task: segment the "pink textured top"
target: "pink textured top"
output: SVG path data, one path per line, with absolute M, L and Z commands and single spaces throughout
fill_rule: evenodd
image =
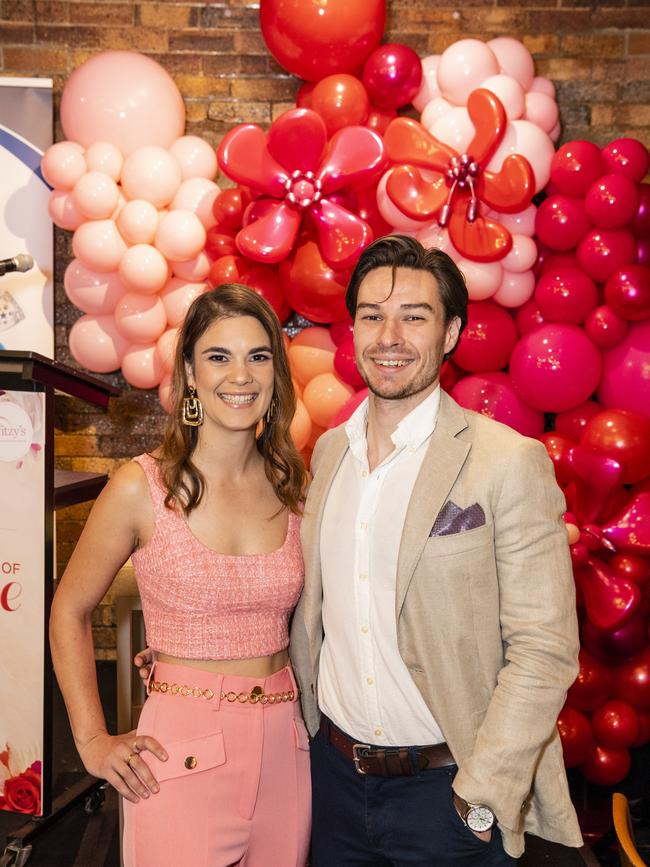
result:
M 142 467 L 149 483 L 155 518 L 153 535 L 147 544 L 131 554 L 142 602 L 147 641 L 153 649 L 171 656 L 188 659 L 240 659 L 271 655 L 288 647 L 288 620 L 303 588 L 304 568 L 299 535 L 300 518 L 290 512 L 286 537 L 282 547 L 268 554 L 242 555 L 221 554 L 205 546 L 193 535 L 182 514 L 164 506 L 165 490 L 160 479 L 158 463 L 152 456 L 145 454 L 133 459 Z

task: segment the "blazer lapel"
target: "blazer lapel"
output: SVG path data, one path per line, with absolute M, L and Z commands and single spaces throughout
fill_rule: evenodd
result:
M 396 618 L 399 618 L 414 571 L 430 533 L 432 525 L 460 472 L 471 446 L 469 442 L 457 439 L 456 435 L 467 427 L 466 417 L 461 407 L 443 391 L 436 426 L 428 447 L 409 502 L 398 555 L 396 594 Z

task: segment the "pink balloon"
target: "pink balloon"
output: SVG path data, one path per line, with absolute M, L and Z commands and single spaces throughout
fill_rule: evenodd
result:
M 208 142 L 196 136 L 185 135 L 173 142 L 169 148 L 170 153 L 176 158 L 181 168 L 182 181 L 192 178 L 214 179 L 217 172 L 217 161 L 216 152 Z
M 101 172 L 89 171 L 80 178 L 75 185 L 72 192 L 73 201 L 80 212 L 88 219 L 105 219 L 110 218 L 118 205 L 119 197 L 118 186 L 112 178 Z
M 147 295 L 155 294 L 161 290 L 169 278 L 169 268 L 165 258 L 153 245 L 143 244 L 138 244 L 129 248 L 121 259 L 118 271 L 125 288 L 129 291 L 137 292 Z
M 52 145 L 45 151 L 41 164 L 42 175 L 50 186 L 66 190 L 70 190 L 86 171 L 87 167 L 83 152 L 75 142 L 63 141 Z
M 171 373 L 174 367 L 178 336 L 180 331 L 180 327 L 175 327 L 167 330 L 160 336 L 156 344 L 156 352 L 158 361 L 165 373 Z
M 563 324 L 547 324 L 522 336 L 513 350 L 510 361 L 510 373 L 513 384 L 520 397 L 530 406 L 545 412 L 559 412 L 570 409 L 585 401 L 595 390 L 601 374 L 601 358 L 598 350 L 578 326 Z
M 498 372 L 491 372 L 466 377 L 456 384 L 452 390 L 451 395 L 461 405 L 508 425 L 526 436 L 537 437 L 544 431 L 544 415 L 524 403 L 516 393 L 507 374 Z
M 171 413 L 173 407 L 172 400 L 172 379 L 171 374 L 165 374 L 160 383 L 158 390 L 159 400 L 164 412 Z
M 213 209 L 215 202 L 220 193 L 219 187 L 211 180 L 201 177 L 195 177 L 184 180 L 176 193 L 170 205 L 170 210 L 187 210 L 197 215 L 206 230 L 217 224 Z
M 353 388 L 357 390 L 364 387 L 365 383 L 356 366 L 354 346 L 352 336 L 350 336 L 339 345 L 337 347 L 334 359 L 334 367 L 336 372 L 342 381 Z
M 117 147 L 126 156 L 146 144 L 168 147 L 183 133 L 185 121 L 184 102 L 176 86 L 166 71 L 152 59 L 136 52 L 120 51 L 107 51 L 93 56 L 74 71 L 63 89 L 60 112 L 61 122 L 67 137 L 88 146 L 97 141 L 109 142 Z
M 494 52 L 502 72 L 517 80 L 526 92 L 530 88 L 534 79 L 534 63 L 531 53 L 520 41 L 511 37 L 498 37 L 487 41 L 488 47 Z
M 205 251 L 201 251 L 193 258 L 182 262 L 173 260 L 169 262 L 173 275 L 189 282 L 202 282 L 208 278 L 212 262 Z
M 448 111 L 441 115 L 431 124 L 430 131 L 432 135 L 440 141 L 452 147 L 459 153 L 466 153 L 475 135 L 475 128 L 465 106 L 452 106 Z
M 513 234 L 531 236 L 535 233 L 535 221 L 537 212 L 537 208 L 533 203 L 526 208 L 514 214 L 499 213 L 489 210 L 488 215 L 493 217 L 497 216 L 498 221 Z
M 422 73 L 422 78 L 420 86 L 417 92 L 412 99 L 412 103 L 417 111 L 422 112 L 427 104 L 436 97 L 440 95 L 437 79 L 437 71 L 440 55 L 430 55 L 421 59 Z
M 650 267 L 650 235 L 646 238 L 636 238 L 636 245 L 637 249 L 636 258 L 637 263 L 646 267 Z
M 163 374 L 163 368 L 156 354 L 156 345 L 143 346 L 135 343 L 127 348 L 122 361 L 122 373 L 127 382 L 134 387 L 145 389 L 152 389 L 160 384 Z
M 456 262 L 465 279 L 470 299 L 475 301 L 484 300 L 494 295 L 504 279 L 504 270 L 499 262 L 482 263 L 456 256 Z
M 392 203 L 386 191 L 386 186 L 388 174 L 387 172 L 380 180 L 377 186 L 377 204 L 380 214 L 387 223 L 399 232 L 416 232 L 424 227 L 422 221 L 417 221 L 404 216 L 400 210 Z
M 535 76 L 528 90 L 529 93 L 543 93 L 552 98 L 555 99 L 556 95 L 556 90 L 552 81 L 545 77 Z
M 598 293 L 594 282 L 583 272 L 576 268 L 558 268 L 558 269 L 546 271 L 540 278 L 535 291 L 535 297 L 544 318 L 550 322 L 561 322 L 577 325 L 582 323 L 598 301 Z
M 598 399 L 605 407 L 639 411 L 650 418 L 650 320 L 630 325 L 627 335 L 616 347 L 603 355 L 603 372 L 598 391 Z
M 601 229 L 593 229 L 587 234 L 578 247 L 577 256 L 581 268 L 595 280 L 601 282 L 606 282 L 612 274 L 633 262 L 636 254 L 636 245 L 633 237 L 627 230 Z
M 525 93 L 519 81 L 509 75 L 500 73 L 487 79 L 480 84 L 481 88 L 489 90 L 496 95 L 502 104 L 509 120 L 513 120 L 521 118 L 524 113 L 525 105 Z
M 650 155 L 647 148 L 638 140 L 631 138 L 620 138 L 611 142 L 602 149 L 602 155 L 608 171 L 625 176 L 635 184 L 641 182 L 650 168 Z
M 427 130 L 431 132 L 437 120 L 452 110 L 453 105 L 445 99 L 438 95 L 426 104 L 421 114 L 420 122 Z
M 555 143 L 559 140 L 561 134 L 562 128 L 561 124 L 559 120 L 549 133 L 549 136 L 552 142 Z
M 209 289 L 206 283 L 191 283 L 177 277 L 172 277 L 160 294 L 169 325 L 174 326 L 180 325 L 184 319 L 188 309 L 194 299 Z
M 114 314 L 115 323 L 120 333 L 126 338 L 129 343 L 150 344 L 156 341 L 165 330 L 166 322 L 165 308 L 160 297 L 127 291 L 117 305 Z
M 533 123 L 537 124 L 541 129 L 550 134 L 559 121 L 559 111 L 555 99 L 543 93 L 529 92 L 525 98 L 525 118 Z
M 190 211 L 184 210 L 172 210 L 161 219 L 155 237 L 155 245 L 167 259 L 178 261 L 186 261 L 195 257 L 203 249 L 206 239 L 206 231 L 198 216 Z
M 439 60 L 437 75 L 441 95 L 456 105 L 465 105 L 470 93 L 488 78 L 500 72 L 499 65 L 495 53 L 484 43 L 476 39 L 462 39 L 455 42 L 444 51 Z
M 518 273 L 522 273 L 531 269 L 535 264 L 537 257 L 537 247 L 535 241 L 526 235 L 518 234 L 513 234 L 512 238 L 513 244 L 510 251 L 500 262 L 503 268 L 507 271 Z
M 117 218 L 117 226 L 122 237 L 130 244 L 149 244 L 153 241 L 159 221 L 159 213 L 155 206 L 150 202 L 140 199 L 134 199 L 124 205 Z
M 108 176 L 115 182 L 119 181 L 120 176 L 123 163 L 123 157 L 119 149 L 114 145 L 108 142 L 94 142 L 88 146 L 85 152 L 85 158 L 88 171 L 100 172 Z
M 650 235 L 650 183 L 643 183 L 638 186 L 639 202 L 636 214 L 627 228 L 638 238 L 647 239 Z
M 577 246 L 580 242 L 591 229 L 591 224 L 586 214 L 582 199 L 559 194 L 547 197 L 542 203 L 537 211 L 536 224 L 536 230 L 539 240 L 554 250 L 569 250 Z
M 70 301 L 85 313 L 95 316 L 105 315 L 113 312 L 118 301 L 124 293 L 124 287 L 117 272 L 101 273 L 91 270 L 82 262 L 74 258 L 67 267 L 64 276 L 64 286 L 66 294 Z
M 117 329 L 112 315 L 94 316 L 84 315 L 73 324 L 69 336 L 69 345 L 71 353 L 78 363 L 89 370 L 99 373 L 107 373 L 120 369 L 122 358 L 128 346 L 128 341 Z
M 494 301 L 505 307 L 512 308 L 520 306 L 530 299 L 534 292 L 535 286 L 535 278 L 532 271 L 528 271 L 521 273 L 511 272 L 504 269 L 502 282 L 499 288 L 493 297 Z
M 497 171 L 501 168 L 506 157 L 512 154 L 520 154 L 528 160 L 533 170 L 535 181 L 535 194 L 546 186 L 550 175 L 551 164 L 554 153 L 553 144 L 547 133 L 535 124 L 527 120 L 520 119 L 512 121 L 507 125 L 505 134 L 500 144 L 487 165 L 488 170 Z
M 64 189 L 58 188 L 51 191 L 48 203 L 48 212 L 53 222 L 60 228 L 70 231 L 74 231 L 85 221 L 85 217 L 76 206 L 71 191 Z
M 603 305 L 593 309 L 586 318 L 584 326 L 587 335 L 600 350 L 611 349 L 620 343 L 626 335 L 628 328 L 627 321 L 616 314 L 610 306 Z
M 128 199 L 143 199 L 152 203 L 158 208 L 164 207 L 171 202 L 179 187 L 182 179 L 180 166 L 177 160 L 168 151 L 161 147 L 151 145 L 139 148 L 128 156 L 124 163 L 121 175 L 121 184 Z
M 517 311 L 515 315 L 515 321 L 520 335 L 523 335 L 545 324 L 545 320 L 534 297 L 522 305 Z
M 594 225 L 601 228 L 615 229 L 624 227 L 627 223 L 631 221 L 637 212 L 639 197 L 636 184 L 623 174 L 609 174 L 602 177 L 591 186 L 585 197 L 585 212 Z
M 84 223 L 74 233 L 72 243 L 74 255 L 92 269 L 101 272 L 115 271 L 127 248 L 113 220 L 98 220 Z
M 384 108 L 398 108 L 409 103 L 419 90 L 422 79 L 422 67 L 419 56 L 412 48 L 400 43 L 388 43 L 379 46 L 372 51 L 365 62 L 361 78 L 371 103 Z
M 579 140 L 565 143 L 553 157 L 551 171 L 551 180 L 560 193 L 570 196 L 579 197 L 584 196 L 592 184 L 604 173 L 605 165 L 599 149 L 595 144 L 587 141 Z
M 517 331 L 513 318 L 507 311 L 490 301 L 470 302 L 468 306 L 468 322 L 453 356 L 455 364 L 469 372 L 498 371 L 507 365 L 512 349 L 517 341 Z
M 458 255 L 449 237 L 447 229 L 440 226 L 437 222 L 433 222 L 415 234 L 415 236 L 425 248 L 429 249 L 433 248 L 438 249 L 453 257 L 451 254 Z
M 616 314 L 624 319 L 633 321 L 642 320 L 650 318 L 650 268 L 638 264 L 628 265 L 612 274 L 609 278 L 605 287 L 605 297 L 607 302 Z

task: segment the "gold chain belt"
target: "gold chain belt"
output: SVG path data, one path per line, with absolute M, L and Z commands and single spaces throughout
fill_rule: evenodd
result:
M 293 690 L 285 692 L 265 693 L 261 686 L 254 686 L 250 692 L 220 692 L 220 699 L 232 703 L 273 704 L 293 701 L 296 696 Z M 215 692 L 211 689 L 157 681 L 150 681 L 149 686 L 149 692 L 157 692 L 209 700 L 214 698 Z

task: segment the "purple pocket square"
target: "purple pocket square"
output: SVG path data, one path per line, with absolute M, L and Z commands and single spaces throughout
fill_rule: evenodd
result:
M 452 501 L 447 501 L 437 516 L 429 535 L 434 536 L 444 536 L 462 533 L 486 525 L 484 509 L 476 502 L 463 510 Z

